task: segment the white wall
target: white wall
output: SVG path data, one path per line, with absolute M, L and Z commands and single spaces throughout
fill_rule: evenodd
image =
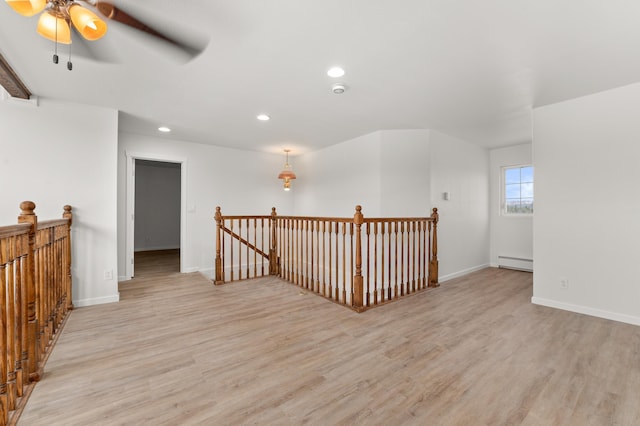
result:
M 536 177 L 534 243 L 535 256 L 533 302 L 545 305 L 640 325 L 640 276 L 638 272 L 638 237 L 640 233 L 640 198 L 638 194 L 638 166 L 640 162 L 640 121 L 637 116 L 640 109 L 640 83 L 629 86 L 539 108 L 534 111 L 534 131 L 533 154 Z M 561 288 L 561 279 L 568 279 L 568 289 Z
M 430 186 L 431 172 L 429 167 L 430 143 L 431 132 L 427 130 L 388 130 L 379 132 L 381 140 L 380 189 L 380 217 L 414 216 L 419 217 L 429 216 L 431 211 L 431 190 Z
M 290 162 L 298 178 L 292 182 L 291 195 L 295 197 L 294 215 L 349 217 L 355 213 L 355 206 L 359 204 L 363 207 L 363 214 L 370 216 L 379 216 L 381 209 L 380 167 L 381 169 L 381 139 L 380 132 L 374 132 L 324 149 L 296 157 Z
M 83 105 L 63 103 L 41 98 L 39 106 L 10 99 L 0 103 L 0 180 L 3 184 L 0 224 L 16 224 L 20 201 L 29 200 L 36 202 L 36 213 L 41 221 L 61 217 L 63 205 L 68 204 L 73 207 L 72 246 L 73 302 L 77 306 L 118 301 L 116 232 L 117 111 Z M 104 280 L 104 271 L 112 271 L 113 279 Z
M 449 279 L 489 266 L 489 162 L 487 150 L 472 144 L 432 130 L 430 139 L 431 205 L 439 209 L 440 219 L 438 235 L 440 269 L 440 281 Z M 443 192 L 449 192 L 450 196 L 449 202 L 443 199 Z
M 507 216 L 501 214 L 501 190 L 502 180 L 501 175 L 503 167 L 532 164 L 532 144 L 524 144 L 503 148 L 489 150 L 490 166 L 490 258 L 492 266 L 498 266 L 497 257 L 502 256 L 515 257 L 525 259 L 533 259 L 533 216 L 522 216 L 514 215 Z
M 181 171 L 179 163 L 158 162 L 137 160 L 135 170 L 136 175 L 135 184 L 135 209 L 136 225 L 134 231 L 134 251 L 175 249 L 180 248 Z
M 440 278 L 444 280 L 487 266 L 489 262 L 488 172 L 488 154 L 486 150 L 466 142 L 429 130 L 387 130 L 372 133 L 319 151 L 297 157 L 294 168 L 299 177 L 295 191 L 295 215 L 352 217 L 356 204 L 362 204 L 364 217 L 399 216 L 429 216 L 433 207 L 439 207 L 441 215 L 439 238 Z M 445 202 L 440 196 L 443 191 L 451 191 L 451 201 Z
M 182 247 L 184 263 L 183 270 L 211 272 L 214 266 L 215 248 L 215 222 L 213 218 L 216 206 L 221 206 L 223 215 L 254 214 L 270 214 L 271 208 L 275 206 L 280 214 L 292 214 L 293 207 L 292 192 L 284 192 L 277 176 L 284 163 L 284 157 L 279 155 L 251 152 L 181 141 L 124 133 L 120 133 L 118 149 L 118 264 L 123 272 L 126 259 L 125 219 L 126 205 L 126 153 L 147 154 L 186 159 L 182 166 L 186 168 L 186 198 L 188 209 L 186 217 L 186 245 Z

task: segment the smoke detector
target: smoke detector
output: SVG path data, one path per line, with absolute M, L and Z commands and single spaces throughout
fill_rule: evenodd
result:
M 345 92 L 347 88 L 344 84 L 338 84 L 340 83 L 332 85 L 332 92 L 335 94 L 341 94 Z

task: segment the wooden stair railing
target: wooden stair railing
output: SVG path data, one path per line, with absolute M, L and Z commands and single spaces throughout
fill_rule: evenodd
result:
M 353 218 L 278 216 L 274 207 L 270 216 L 222 216 L 220 207 L 216 208 L 216 239 L 215 284 L 265 275 L 264 260 L 268 261 L 269 272 L 304 289 L 351 308 L 359 312 L 425 289 L 438 286 L 437 227 L 439 216 L 435 207 L 430 217 L 414 218 L 364 218 L 361 206 L 357 206 Z M 254 252 L 254 271 L 251 275 L 250 250 Z M 258 253 L 263 261 L 260 271 L 256 269 Z M 246 272 L 242 277 L 243 266 L 242 258 L 245 250 Z M 269 248 L 268 255 L 264 248 L 266 243 Z
M 21 212 L 18 218 L 19 225 L 0 226 L 0 425 L 15 424 L 34 383 L 42 377 L 44 366 L 69 312 L 73 308 L 71 293 L 71 244 L 70 229 L 72 221 L 71 206 L 64 206 L 63 219 L 39 222 L 34 210 L 36 205 L 28 200 L 20 204 Z
M 215 275 L 214 282 L 218 285 L 233 281 L 269 275 L 272 271 L 264 266 L 271 268 L 273 263 L 270 261 L 272 253 L 272 216 L 222 216 L 220 207 L 216 207 L 215 219 L 216 223 L 216 246 Z

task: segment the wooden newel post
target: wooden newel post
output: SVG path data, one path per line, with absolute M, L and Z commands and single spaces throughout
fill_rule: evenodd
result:
M 40 356 L 38 350 L 39 346 L 38 320 L 36 313 L 35 263 L 36 236 L 37 228 L 37 217 L 34 211 L 36 206 L 32 201 L 25 201 L 20 204 L 21 213 L 18 217 L 18 223 L 28 223 L 32 226 L 29 232 L 29 248 L 26 263 L 25 277 L 26 281 L 27 315 L 27 353 L 28 361 L 23 367 L 23 371 L 27 372 L 30 381 L 39 381 L 40 377 L 40 373 L 38 363 Z
M 361 228 L 361 226 L 364 222 L 363 214 L 361 213 L 362 207 L 357 204 L 353 222 L 356 226 L 355 233 L 355 240 L 356 244 L 355 253 L 355 275 L 353 281 L 353 295 L 352 306 L 357 310 L 363 310 L 364 305 L 363 292 L 362 260 Z
M 433 207 L 433 212 L 431 216 L 433 220 L 432 248 L 432 255 L 430 260 L 429 273 L 429 282 L 428 287 L 439 287 L 438 278 L 439 274 L 438 269 L 438 259 L 437 254 L 438 250 L 437 239 L 437 225 L 439 218 L 438 209 Z
M 71 228 L 73 220 L 72 207 L 69 205 L 65 205 L 63 208 L 64 212 L 63 214 L 63 218 L 68 219 L 68 223 L 66 239 L 66 266 L 65 264 L 66 272 L 66 281 L 65 285 L 66 291 L 66 302 L 67 304 L 66 309 L 71 310 L 73 309 L 72 294 L 72 272 L 71 267 L 72 263 L 71 240 Z
M 215 269 L 215 275 L 214 284 L 218 285 L 224 283 L 224 274 L 222 260 L 221 256 L 222 234 L 221 236 L 222 231 L 223 219 L 221 212 L 221 208 L 217 205 L 215 214 L 216 228 L 216 246 Z
M 272 209 L 270 221 L 271 221 L 270 228 L 271 228 L 269 256 L 269 274 L 271 275 L 278 276 L 280 273 L 280 264 L 277 252 L 277 216 L 276 209 L 274 206 Z

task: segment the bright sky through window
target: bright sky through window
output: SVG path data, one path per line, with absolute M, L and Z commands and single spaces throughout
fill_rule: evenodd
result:
M 533 166 L 523 166 L 521 167 L 512 167 L 504 169 L 504 212 L 508 214 L 533 214 L 534 190 Z

